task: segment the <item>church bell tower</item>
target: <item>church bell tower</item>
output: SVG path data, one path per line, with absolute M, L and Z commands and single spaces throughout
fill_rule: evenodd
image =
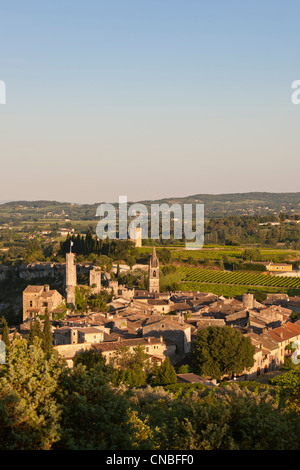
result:
M 149 292 L 154 293 L 159 293 L 160 289 L 159 284 L 159 265 L 158 256 L 157 258 L 155 247 L 153 247 L 153 250 L 152 255 L 150 259 L 149 270 Z

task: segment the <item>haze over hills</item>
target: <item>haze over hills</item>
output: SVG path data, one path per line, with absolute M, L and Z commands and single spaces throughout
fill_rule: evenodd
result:
M 292 214 L 300 213 L 300 192 L 294 193 L 279 193 L 257 192 L 251 192 L 249 193 L 213 194 L 199 194 L 180 197 L 167 197 L 162 199 L 138 201 L 148 207 L 152 204 L 197 204 L 204 203 L 205 217 L 211 218 L 238 215 L 277 215 L 281 212 Z M 36 218 L 60 218 L 74 220 L 91 220 L 96 219 L 96 209 L 101 202 L 90 204 L 78 204 L 66 202 L 39 200 L 41 201 L 13 201 L 1 203 L 0 208 L 0 218 L 3 223 L 6 219 L 12 220 L 16 218 L 20 220 Z M 128 201 L 129 205 L 137 202 Z M 117 206 L 119 203 L 112 203 Z

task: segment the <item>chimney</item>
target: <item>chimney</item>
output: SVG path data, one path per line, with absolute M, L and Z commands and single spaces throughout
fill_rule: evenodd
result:
M 162 344 L 163 341 L 163 337 L 161 335 L 160 337 L 160 341 Z
M 45 284 L 47 285 L 44 285 L 44 291 L 47 292 L 51 289 L 50 288 L 49 285 Z
M 120 342 L 121 341 L 121 337 L 119 335 L 117 341 Z
M 149 343 L 151 342 L 151 338 L 149 336 L 147 339 L 148 344 Z

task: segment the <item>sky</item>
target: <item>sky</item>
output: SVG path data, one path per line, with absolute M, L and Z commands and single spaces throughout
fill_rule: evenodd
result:
M 206 193 L 212 194 L 262 191 L 271 192 L 298 192 L 300 168 L 299 147 L 300 106 L 291 103 L 292 81 L 300 80 L 299 29 L 300 2 L 296 0 L 205 0 L 31 0 L 0 0 L 0 80 L 6 84 L 6 104 L 0 104 L 0 155 L 1 173 L 0 200 L 51 200 L 80 203 L 115 202 L 124 194 L 131 201 Z

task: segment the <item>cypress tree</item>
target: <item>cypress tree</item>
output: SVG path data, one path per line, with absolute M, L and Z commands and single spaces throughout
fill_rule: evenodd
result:
M 166 385 L 175 384 L 177 381 L 177 377 L 176 372 L 173 366 L 171 365 L 169 357 L 166 357 L 166 358 L 159 367 L 159 365 L 154 366 L 152 374 L 154 375 L 152 384 L 155 385 Z
M 40 321 L 37 317 L 33 321 L 31 318 L 30 323 L 30 327 L 28 339 L 28 344 L 33 344 L 33 341 L 35 337 L 42 338 L 42 331 Z
M 52 350 L 52 336 L 51 327 L 50 316 L 48 312 L 47 312 L 45 316 L 42 338 L 42 348 L 47 357 L 50 354 Z
M 6 348 L 8 348 L 10 344 L 9 337 L 9 331 L 7 322 L 5 318 L 3 316 L 1 320 L 3 326 L 2 327 L 2 340 L 5 344 Z

